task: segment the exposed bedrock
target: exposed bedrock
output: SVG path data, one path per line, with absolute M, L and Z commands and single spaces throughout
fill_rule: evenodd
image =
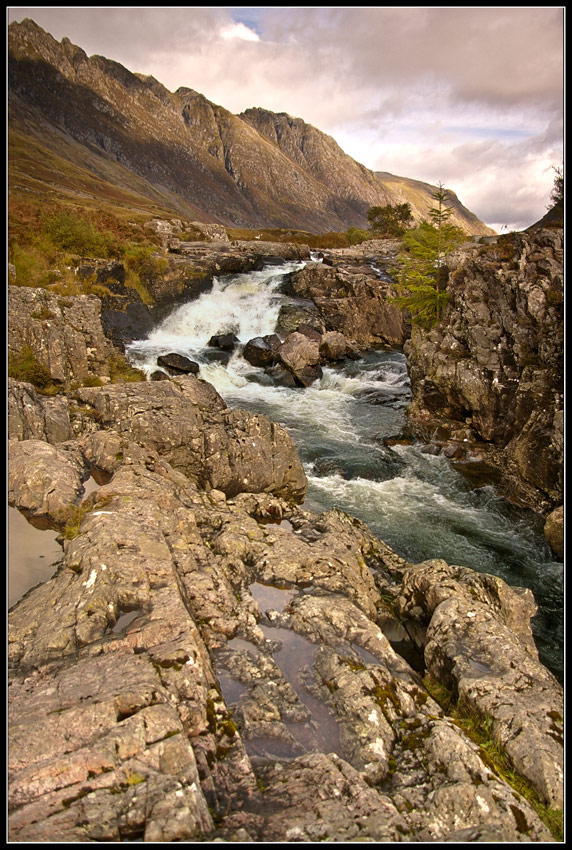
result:
M 272 492 L 241 492 L 230 498 L 209 483 L 197 488 L 198 466 L 170 448 L 169 416 L 192 443 L 182 411 L 188 407 L 201 421 L 205 439 L 226 411 L 212 389 L 191 377 L 144 385 L 160 395 L 132 394 L 133 386 L 82 389 L 70 415 L 77 437 L 54 446 L 37 439 L 18 441 L 21 454 L 58 469 L 64 457 L 76 460 L 79 479 L 87 468 L 109 482 L 85 497 L 76 531 L 64 534 L 62 560 L 53 578 L 29 592 L 9 611 L 9 734 L 10 840 L 23 841 L 213 840 L 250 841 L 552 841 L 552 836 L 531 806 L 505 780 L 451 716 L 433 698 L 425 686 L 422 653 L 431 675 L 488 724 L 515 766 L 541 798 L 561 806 L 561 748 L 562 688 L 538 661 L 528 622 L 535 608 L 529 592 L 509 588 L 502 580 L 440 562 L 411 566 L 359 522 L 336 509 L 317 515 Z M 54 489 L 53 473 L 36 481 L 38 510 L 53 511 L 47 497 Z M 398 651 L 411 634 L 421 660 L 414 670 Z M 16 492 L 29 472 L 15 463 L 13 488 Z M 290 456 L 288 448 L 276 445 L 279 470 Z M 161 445 L 154 430 L 159 422 L 165 439 Z
M 384 345 L 402 346 L 407 337 L 407 330 L 401 310 L 386 299 L 397 295 L 393 284 L 375 277 L 314 262 L 292 275 L 284 290 L 289 294 L 302 299 L 311 299 L 328 331 L 338 331 L 360 348 Z
M 53 399 L 38 394 L 30 384 L 9 380 L 9 503 L 61 530 L 62 558 L 53 577 L 30 591 L 9 611 L 9 837 L 11 841 L 360 841 L 551 841 L 554 837 L 527 800 L 464 729 L 463 717 L 470 716 L 542 803 L 562 808 L 562 687 L 538 660 L 529 623 L 536 609 L 530 592 L 441 560 L 409 565 L 359 521 L 335 509 L 319 515 L 299 507 L 307 482 L 296 449 L 286 431 L 266 417 L 229 409 L 212 386 L 191 375 L 150 382 L 81 386 Z M 340 334 L 362 346 L 374 343 L 324 321 L 333 360 Z M 91 324 L 81 331 L 89 374 L 101 373 L 100 360 L 85 344 Z M 51 322 L 49 300 L 37 302 L 34 323 Z M 25 338 L 31 348 L 51 338 L 46 328 Z M 80 501 L 89 474 L 104 484 Z M 65 321 L 58 317 L 58 339 L 63 339 Z M 376 330 L 376 345 L 390 339 Z M 80 302 L 96 318 L 95 304 Z
M 414 401 L 409 414 L 412 428 L 429 439 L 435 439 L 442 445 L 450 440 L 471 449 L 469 460 L 484 459 L 502 472 L 501 488 L 512 499 L 546 513 L 563 502 L 563 230 L 542 229 L 513 235 L 497 245 L 482 248 L 482 254 L 460 265 L 452 275 L 449 306 L 442 323 L 429 332 L 417 331 L 404 347 L 409 361 Z

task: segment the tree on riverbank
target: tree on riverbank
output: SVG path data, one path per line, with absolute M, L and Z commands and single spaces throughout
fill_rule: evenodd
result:
M 408 202 L 396 205 L 374 206 L 368 210 L 367 217 L 371 232 L 376 236 L 390 237 L 401 236 L 411 224 L 413 220 L 411 205 Z
M 431 196 L 436 202 L 436 206 L 429 211 L 430 222 L 424 221 L 416 228 L 405 233 L 403 237 L 403 249 L 398 258 L 397 278 L 401 294 L 392 301 L 409 312 L 413 323 L 427 328 L 431 327 L 440 320 L 449 298 L 447 288 L 449 273 L 447 262 L 448 256 L 467 238 L 462 230 L 450 223 L 449 219 L 452 213 L 452 208 L 446 205 L 448 195 L 441 182 Z

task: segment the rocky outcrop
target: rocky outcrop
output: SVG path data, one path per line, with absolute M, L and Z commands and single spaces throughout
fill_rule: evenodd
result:
M 9 613 L 10 704 L 9 839 L 20 841 L 216 840 L 245 841 L 550 841 L 552 836 L 527 801 L 514 791 L 426 689 L 424 682 L 389 642 L 409 629 L 433 674 L 447 684 L 453 677 L 479 710 L 490 712 L 504 738 L 518 738 L 515 723 L 528 719 L 525 733 L 543 754 L 542 765 L 511 755 L 539 794 L 559 806 L 559 752 L 554 740 L 562 712 L 562 688 L 537 662 L 530 635 L 531 600 L 496 579 L 442 563 L 411 566 L 374 537 L 364 524 L 336 510 L 317 515 L 269 494 L 242 493 L 229 500 L 220 490 L 202 491 L 149 446 L 113 431 L 99 429 L 76 440 L 75 450 L 113 478 L 86 498 L 77 534 L 65 540 L 62 562 L 53 578 L 28 593 Z M 530 684 L 521 691 L 505 678 L 511 658 Z M 533 681 L 542 691 L 544 714 L 530 697 Z M 451 604 L 464 607 L 460 625 L 449 617 Z M 443 662 L 453 645 L 456 657 Z
M 9 377 L 8 382 L 8 432 L 11 438 L 18 440 L 42 440 L 48 443 L 55 444 L 64 442 L 74 436 L 69 413 L 69 406 L 67 398 L 60 396 L 49 397 L 38 394 L 32 384 L 16 381 Z
M 384 344 L 396 346 L 402 345 L 408 337 L 402 311 L 388 300 L 397 294 L 391 283 L 363 274 L 355 274 L 319 263 L 309 264 L 302 270 L 293 274 L 286 288 L 286 292 L 297 297 L 312 300 L 328 331 L 338 331 L 357 346 L 363 349 Z
M 78 388 L 77 399 L 87 407 L 83 414 L 93 417 L 101 426 L 113 429 L 153 449 L 200 486 L 220 490 L 231 496 L 243 491 L 272 492 L 297 500 L 302 500 L 306 487 L 306 479 L 293 442 L 285 430 L 264 416 L 227 408 L 212 386 L 192 376 L 186 376 L 168 381 L 110 385 L 102 388 Z
M 563 464 L 563 235 L 560 229 L 541 229 L 504 238 L 495 246 L 483 248 L 481 255 L 461 265 L 452 276 L 449 307 L 442 323 L 429 332 L 416 332 L 404 348 L 409 360 L 414 402 L 411 411 L 411 424 L 419 433 L 445 441 L 450 438 L 472 446 L 477 455 L 484 453 L 491 463 L 502 470 L 502 487 L 509 497 L 544 511 L 562 502 Z
M 10 286 L 8 293 L 8 351 L 16 354 L 26 347 L 31 350 L 40 364 L 48 370 L 52 380 L 66 389 L 89 378 L 109 378 L 109 357 L 112 352 L 112 346 L 103 333 L 101 322 L 101 303 L 98 297 L 90 295 L 67 297 L 57 296 L 44 289 L 16 286 Z

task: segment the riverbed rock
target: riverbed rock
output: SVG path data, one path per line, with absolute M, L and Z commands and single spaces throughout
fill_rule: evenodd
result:
M 331 362 L 340 361 L 348 357 L 356 360 L 360 356 L 358 351 L 346 338 L 343 334 L 335 331 L 328 331 L 322 335 L 319 348 L 320 356 L 326 361 Z
M 545 537 L 551 548 L 558 558 L 562 560 L 564 557 L 564 507 L 560 506 L 550 513 L 546 519 L 544 530 Z
M 320 346 L 318 340 L 310 338 L 302 333 L 295 331 L 287 336 L 278 350 L 278 355 L 280 362 L 294 377 L 300 386 L 306 387 L 322 376 L 322 371 L 320 365 Z
M 248 341 L 244 347 L 242 353 L 245 360 L 254 366 L 263 367 L 275 364 L 278 355 L 278 351 L 282 343 L 280 338 L 277 334 L 273 334 L 262 337 L 255 337 Z
M 234 333 L 220 333 L 212 336 L 209 340 L 208 345 L 222 350 L 223 351 L 233 351 L 240 343 L 240 341 Z
M 402 311 L 388 300 L 397 294 L 391 283 L 360 274 L 351 274 L 345 270 L 314 263 L 293 274 L 287 289 L 288 294 L 312 300 L 325 324 L 327 330 L 340 332 L 361 349 L 382 344 L 402 345 L 406 338 L 406 328 Z
M 304 324 L 315 328 L 318 332 L 322 333 L 325 329 L 324 324 L 315 306 L 310 302 L 305 303 L 286 303 L 281 305 L 276 325 L 276 331 L 284 335 L 299 330 L 300 325 Z M 289 284 L 285 284 L 287 289 Z
M 417 329 L 404 348 L 409 360 L 414 400 L 410 410 L 411 427 L 426 439 L 439 427 L 452 430 L 469 421 L 475 434 L 473 443 L 490 447 L 490 460 L 502 471 L 502 491 L 512 499 L 546 513 L 562 502 L 563 472 L 563 233 L 558 227 L 513 234 L 494 245 L 481 248 L 481 254 L 465 262 L 454 271 L 449 287 L 450 301 L 443 321 L 429 332 Z
M 166 369 L 169 374 L 173 375 L 190 374 L 197 375 L 200 370 L 199 364 L 182 355 L 175 353 L 170 353 L 165 355 L 160 355 L 157 359 L 157 365 Z

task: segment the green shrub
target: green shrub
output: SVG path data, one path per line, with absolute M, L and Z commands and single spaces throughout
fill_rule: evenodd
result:
M 114 237 L 108 232 L 103 232 L 96 228 L 90 221 L 67 209 L 64 209 L 45 220 L 43 230 L 49 237 L 55 247 L 63 251 L 73 252 L 82 256 L 94 256 L 106 258 L 117 252 Z
M 346 232 L 346 238 L 349 245 L 355 245 L 360 244 L 367 240 L 371 238 L 371 234 L 364 230 L 353 227 L 350 227 Z
M 117 383 L 138 382 L 146 380 L 145 374 L 140 370 L 132 366 L 124 355 L 118 352 L 109 358 L 109 370 L 112 383 Z
M 9 376 L 19 381 L 30 383 L 37 389 L 47 394 L 51 394 L 56 391 L 49 370 L 43 364 L 38 361 L 34 352 L 30 346 L 26 344 L 17 352 L 9 352 L 8 359 L 8 372 Z

